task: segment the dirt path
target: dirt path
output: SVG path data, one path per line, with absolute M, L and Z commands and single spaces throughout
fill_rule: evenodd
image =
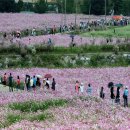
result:
M 5 87 L 4 85 L 0 84 L 0 92 L 8 92 L 9 91 L 9 87 L 7 86 Z

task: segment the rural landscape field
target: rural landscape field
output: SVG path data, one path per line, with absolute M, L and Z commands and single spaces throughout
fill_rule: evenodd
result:
M 130 28 L 129 5 L 130 4 L 127 0 L 122 2 L 110 0 L 110 1 L 105 0 L 103 5 L 100 0 L 84 0 L 78 3 L 78 0 L 71 0 L 51 1 L 39 0 L 35 2 L 21 0 L 17 1 L 11 0 L 12 5 L 8 3 L 8 0 L 1 0 L 0 3 L 0 57 L 0 130 L 130 130 L 130 98 L 129 94 L 130 82 Z

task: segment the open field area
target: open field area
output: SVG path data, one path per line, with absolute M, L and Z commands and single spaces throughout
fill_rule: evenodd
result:
M 126 26 L 124 27 L 117 27 L 106 30 L 100 31 L 93 31 L 88 33 L 84 33 L 80 36 L 88 37 L 92 37 L 90 36 L 97 37 L 118 37 L 125 38 L 129 37 L 130 33 L 130 26 Z M 115 33 L 114 31 L 115 28 Z
M 116 105 L 112 106 L 110 98 L 110 91 L 107 86 L 109 81 L 116 83 L 122 83 L 126 85 L 130 84 L 129 80 L 129 76 L 130 68 L 128 67 L 125 68 L 121 67 L 120 68 L 90 69 L 86 69 L 82 68 L 78 69 L 44 69 L 40 68 L 24 69 L 8 70 L 4 70 L 0 71 L 0 75 L 2 75 L 6 72 L 7 74 L 12 73 L 14 80 L 20 74 L 21 81 L 25 79 L 25 74 L 32 76 L 36 74 L 45 75 L 43 74 L 50 73 L 56 80 L 56 91 L 54 92 L 50 90 L 45 90 L 41 87 L 36 93 L 23 91 L 24 92 L 16 91 L 12 93 L 6 92 L 0 92 L 0 97 L 1 113 L 0 111 L 1 119 L 1 127 L 7 126 L 10 128 L 5 128 L 5 130 L 12 130 L 23 129 L 21 130 L 27 129 L 31 130 L 32 128 L 41 130 L 45 128 L 48 130 L 51 129 L 89 129 L 98 130 L 98 129 L 102 130 L 106 129 L 107 130 L 111 129 L 113 130 L 117 129 L 120 130 L 125 129 L 129 129 L 130 110 L 127 108 L 122 108 L 123 102 L 123 98 L 121 97 L 121 106 Z M 59 105 L 55 105 L 46 107 L 37 107 L 38 102 L 44 103 L 45 100 L 52 100 L 59 99 L 65 99 L 65 101 L 60 101 Z M 75 91 L 75 81 L 77 80 L 84 83 L 84 93 L 77 94 Z M 86 92 L 88 83 L 91 83 L 93 88 L 92 95 L 90 98 Z M 105 96 L 104 100 L 99 99 L 99 90 L 102 85 L 104 88 Z M 30 102 L 32 106 L 31 109 L 27 104 Z M 121 89 L 121 96 L 122 94 L 124 89 Z M 11 104 L 15 102 L 17 104 Z
M 0 23 L 0 102 L 0 130 L 130 130 L 130 98 L 129 94 L 130 76 L 130 20 L 128 16 L 119 21 L 112 20 L 112 16 L 106 16 L 106 23 L 103 15 L 100 16 L 76 14 L 66 14 L 66 21 L 64 14 L 57 14 L 47 13 L 43 14 L 23 13 L 0 13 L 1 22 Z M 108 87 L 109 82 L 112 82 L 112 85 Z
M 0 32 L 10 32 L 18 30 L 22 30 L 31 29 L 35 27 L 35 28 L 44 29 L 46 25 L 48 27 L 53 27 L 55 25 L 57 27 L 59 27 L 62 23 L 63 25 L 64 18 L 63 14 L 29 14 L 19 13 L 21 14 L 17 13 L 15 14 L 7 13 L 1 13 L 0 16 L 1 20 L 0 27 Z M 77 24 L 78 24 L 82 21 L 87 22 L 89 17 L 88 15 L 84 15 L 80 14 L 82 15 L 79 14 L 77 17 Z M 72 14 L 68 14 L 67 17 L 67 23 L 66 23 L 67 25 L 75 22 L 74 17 L 74 15 Z M 91 16 L 92 21 L 93 20 L 97 20 L 103 18 L 104 16 L 99 17 L 95 16 Z M 109 15 L 108 18 L 109 19 L 110 19 Z

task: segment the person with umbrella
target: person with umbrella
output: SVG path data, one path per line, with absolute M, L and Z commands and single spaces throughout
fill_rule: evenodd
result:
M 110 88 L 110 95 L 112 103 L 113 105 L 114 103 L 115 96 L 114 91 L 114 83 L 113 82 L 109 82 L 108 84 L 108 88 Z
M 111 95 L 110 95 L 112 102 L 112 106 L 114 103 L 115 96 L 114 91 L 114 87 L 113 85 L 110 89 L 110 90 Z
M 117 92 L 115 102 L 118 104 L 120 104 L 120 87 L 117 87 Z
M 49 78 L 52 78 L 52 75 L 51 74 L 47 74 L 43 77 L 46 78 L 46 86 L 48 90 L 50 87 L 50 83 Z
M 46 84 L 47 89 L 51 88 L 50 87 L 50 82 L 48 78 L 47 77 Z

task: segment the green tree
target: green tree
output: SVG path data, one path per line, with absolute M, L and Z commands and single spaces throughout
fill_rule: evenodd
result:
M 105 0 L 91 0 L 91 6 L 92 4 L 91 9 L 91 13 L 96 15 L 100 15 L 104 14 L 104 10 Z
M 90 4 L 90 0 L 84 0 L 82 6 L 81 4 L 81 9 L 82 13 L 87 14 L 89 14 L 89 10 L 91 2 Z
M 23 0 L 19 0 L 16 7 L 17 7 L 17 11 L 19 12 L 22 11 L 23 7 Z
M 75 11 L 75 5 L 74 0 L 66 0 L 66 12 L 69 13 L 74 13 Z M 64 4 L 65 4 L 65 3 L 64 2 Z
M 35 10 L 33 10 L 37 13 L 45 13 L 47 10 L 47 2 L 46 4 L 45 0 L 40 0 L 36 3 L 35 8 Z
M 16 10 L 16 5 L 15 0 L 0 0 L 0 12 L 15 12 Z
M 119 15 L 123 13 L 123 0 L 112 0 L 112 3 L 114 8 L 113 8 L 116 15 Z
M 123 14 L 126 15 L 130 15 L 130 0 L 123 0 Z

